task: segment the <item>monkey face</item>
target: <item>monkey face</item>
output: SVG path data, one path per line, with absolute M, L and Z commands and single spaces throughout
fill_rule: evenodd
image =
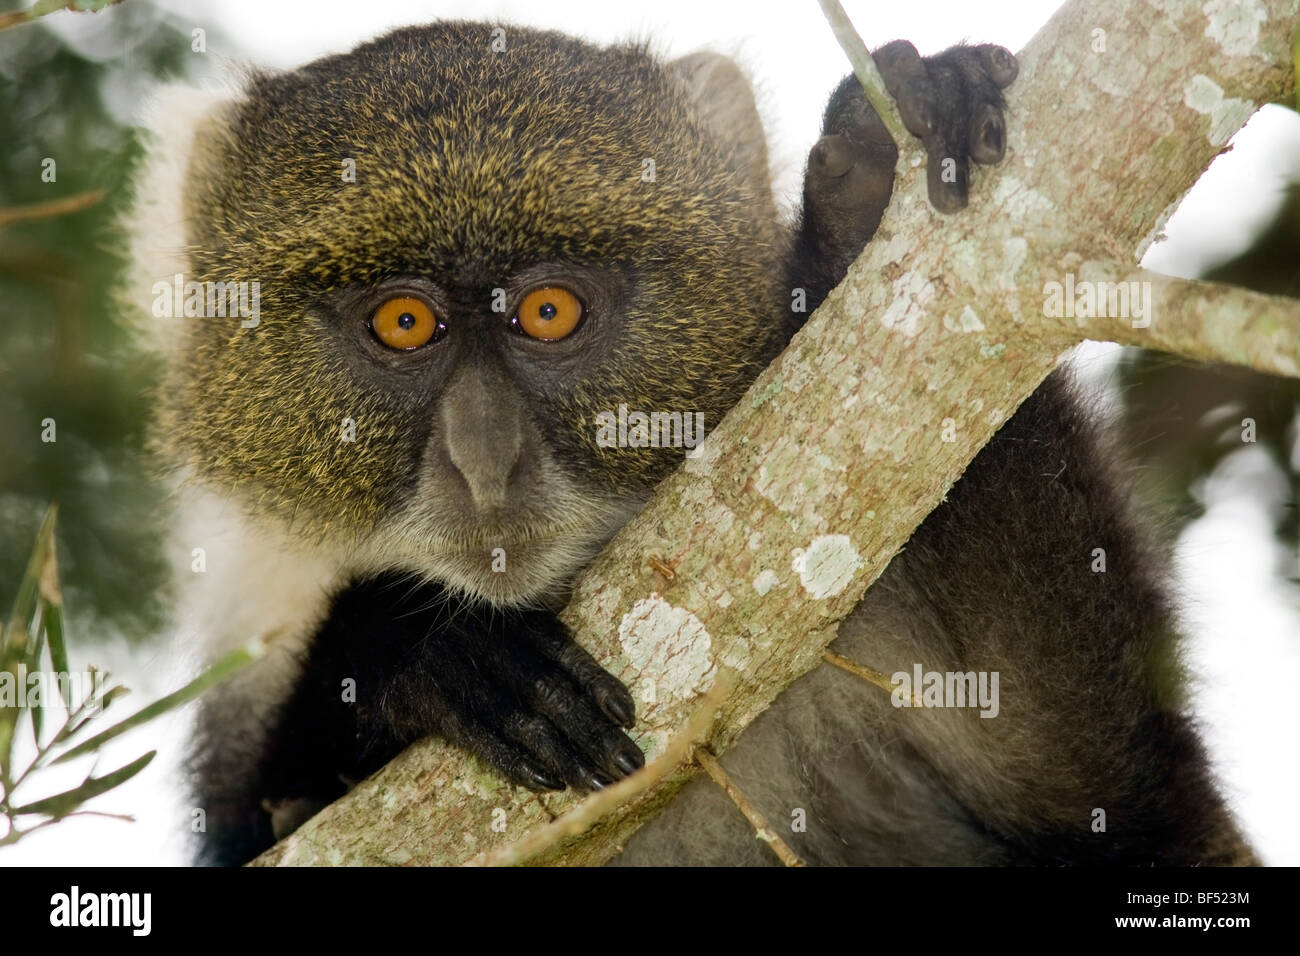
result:
M 259 282 L 260 314 L 255 327 L 201 319 L 183 327 L 168 389 L 169 421 L 192 474 L 293 523 L 297 533 L 355 553 L 365 565 L 409 568 L 491 600 L 512 601 L 538 595 L 570 577 L 682 459 L 686 449 L 637 440 L 601 441 L 618 416 L 685 416 L 711 429 L 778 349 L 789 298 L 781 266 L 787 238 L 771 200 L 761 131 L 719 122 L 708 61 L 664 65 L 637 47 L 596 48 L 560 35 L 508 30 L 506 52 L 494 50 L 483 24 L 444 23 L 403 31 L 285 75 L 256 77 L 242 96 L 207 116 L 189 161 L 184 207 L 189 273 L 200 282 Z

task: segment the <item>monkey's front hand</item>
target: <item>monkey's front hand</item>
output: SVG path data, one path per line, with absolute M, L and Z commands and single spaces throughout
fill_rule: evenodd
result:
M 958 211 L 968 204 L 970 160 L 986 165 L 1001 161 L 1006 147 L 1003 89 L 1015 79 L 1019 68 L 1013 54 L 997 45 L 957 46 L 935 56 L 922 58 L 910 42 L 893 41 L 874 52 L 875 62 L 908 130 L 922 140 L 927 152 L 928 195 L 933 206 L 944 214 Z M 867 100 L 856 77 L 851 74 L 842 81 L 829 100 L 823 119 L 822 135 L 810 152 L 805 178 L 799 280 L 825 292 L 835 285 L 874 233 L 890 199 L 897 148 L 884 125 Z
M 645 764 L 641 750 L 620 728 L 631 728 L 635 717 L 634 701 L 626 688 L 580 647 L 552 614 L 531 612 L 489 622 L 488 632 L 446 632 L 429 638 L 439 643 L 437 664 L 427 672 L 437 698 L 429 702 L 430 730 L 487 761 L 511 781 L 532 789 L 597 789 L 630 774 Z
M 1010 51 L 998 45 L 956 46 L 936 56 L 921 58 L 911 43 L 899 40 L 881 47 L 873 55 L 889 92 L 898 104 L 900 114 L 910 133 L 922 140 L 927 152 L 928 189 L 931 202 L 940 212 L 955 212 L 967 206 L 969 184 L 969 159 L 982 164 L 997 164 L 1005 154 L 1006 134 L 1002 90 L 1018 76 L 1019 65 Z

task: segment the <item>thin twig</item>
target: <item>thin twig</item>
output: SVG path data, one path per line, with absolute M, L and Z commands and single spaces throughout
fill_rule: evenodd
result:
M 44 747 L 39 747 L 33 760 L 8 787 L 6 797 L 15 790 L 35 771 L 41 768 L 61 743 L 69 738 L 80 725 L 79 722 L 88 710 L 103 702 L 103 695 L 97 696 L 92 692 L 68 714 L 62 726 Z
M 722 789 L 755 829 L 758 838 L 767 843 L 786 866 L 805 866 L 803 862 L 793 850 L 779 837 L 774 829 L 769 825 L 756 806 L 747 798 L 722 767 L 714 755 L 701 747 L 695 754 L 697 761 L 715 783 Z
M 827 651 L 822 654 L 825 661 L 878 687 L 892 695 L 894 689 L 890 680 L 884 673 L 871 668 L 836 653 Z M 913 707 L 923 707 L 922 699 L 912 694 Z
M 863 88 L 865 96 L 888 130 L 893 140 L 900 148 L 900 163 L 904 145 L 912 140 L 886 88 L 873 58 L 838 0 L 818 0 L 821 9 Z
M 12 818 L 10 818 L 10 824 L 11 828 L 5 836 L 0 838 L 0 846 L 12 845 L 17 842 L 23 837 L 43 828 L 53 825 L 61 821 L 57 819 L 51 819 L 38 823 L 23 830 L 19 830 L 12 822 Z
M 465 863 L 470 866 L 494 866 L 517 865 L 536 859 L 546 850 L 587 830 L 608 813 L 625 805 L 689 761 L 693 752 L 712 731 L 718 709 L 736 683 L 734 672 L 723 669 L 681 732 L 673 737 L 662 752 L 645 767 L 619 782 L 595 792 L 571 810 L 549 823 L 528 833 L 516 842 L 479 854 Z
M 0 209 L 0 228 L 19 222 L 53 217 L 82 210 L 98 203 L 107 195 L 107 190 L 101 188 L 58 199 L 26 205 Z

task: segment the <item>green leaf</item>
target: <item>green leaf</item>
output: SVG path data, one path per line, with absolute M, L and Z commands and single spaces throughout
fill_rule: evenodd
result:
M 58 505 L 51 505 L 47 510 L 37 534 L 35 544 L 20 582 L 5 632 L 4 648 L 6 660 L 23 659 L 28 635 L 28 629 L 35 620 L 41 573 L 45 570 L 47 557 L 52 545 Z
M 210 687 L 226 679 L 265 654 L 265 646 L 259 640 L 226 655 L 185 686 L 145 707 L 135 714 L 77 745 L 52 762 L 61 763 L 97 749 L 104 743 L 135 727 L 139 726 L 196 698 Z
M 40 657 L 44 647 L 44 626 L 38 625 L 30 645 L 27 657 L 26 671 L 28 675 L 40 669 Z M 41 744 L 41 734 L 43 727 L 44 705 L 44 695 L 42 694 L 41 705 L 30 708 L 30 714 L 34 743 L 39 751 Z
M 122 784 L 145 768 L 156 755 L 157 751 L 151 751 L 119 769 L 101 777 L 88 777 L 81 785 L 68 791 L 15 808 L 11 811 L 13 815 L 28 814 L 43 814 L 56 819 L 67 816 L 89 800 Z
M 47 555 L 51 553 L 58 505 L 51 505 L 47 510 L 37 534 L 34 546 L 20 583 L 0 645 L 0 667 L 12 674 L 16 684 L 21 670 L 19 664 L 26 662 L 29 637 L 28 629 L 35 620 L 41 573 L 46 567 Z M 25 707 L 25 694 L 19 694 L 15 706 L 0 708 L 0 780 L 7 784 L 11 777 L 12 746 L 17 722 Z
M 29 674 L 41 670 L 41 658 L 48 640 L 53 673 L 57 676 L 69 674 L 66 651 L 63 639 L 62 595 L 58 572 L 57 543 L 52 533 L 54 524 L 51 520 L 51 532 L 47 542 L 42 566 L 38 579 L 39 619 L 27 657 L 27 670 Z M 30 714 L 35 745 L 40 750 L 45 711 L 44 700 L 41 707 L 32 708 Z M 57 684 L 66 709 L 70 710 L 72 706 L 70 682 L 58 681 Z
M 53 669 L 57 673 L 69 673 L 61 604 L 56 604 L 46 601 L 43 606 L 43 620 L 45 636 L 48 642 Z M 71 709 L 70 690 L 67 685 L 60 683 L 61 692 L 68 691 L 63 694 L 65 705 Z
M 63 623 L 63 601 L 58 566 L 56 540 L 51 537 L 39 581 L 41 624 L 38 643 L 43 640 L 48 643 L 52 668 L 56 674 L 69 674 Z M 70 710 L 73 705 L 69 683 L 60 682 L 59 686 L 65 707 Z M 38 659 L 32 667 L 40 665 Z

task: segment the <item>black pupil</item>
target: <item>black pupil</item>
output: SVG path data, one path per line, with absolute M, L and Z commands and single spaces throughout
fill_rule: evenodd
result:
M 547 320 L 553 319 L 557 313 L 556 307 L 551 303 L 548 302 L 540 306 L 538 313 L 540 318 Z
M 409 312 L 404 312 L 397 319 L 398 325 L 404 330 L 409 330 L 414 327 L 417 321 L 416 317 Z

